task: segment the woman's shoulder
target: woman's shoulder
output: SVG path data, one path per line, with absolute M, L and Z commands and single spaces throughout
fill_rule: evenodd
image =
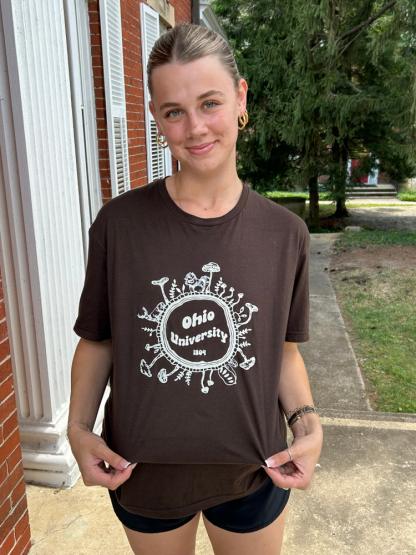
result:
M 267 222 L 267 226 L 273 228 L 277 231 L 284 231 L 287 233 L 295 233 L 301 236 L 309 235 L 309 229 L 303 218 L 286 207 L 275 202 L 253 189 L 251 189 L 251 193 L 253 209 L 261 221 Z
M 126 219 L 130 217 L 138 218 L 138 216 L 150 211 L 150 204 L 154 202 L 156 198 L 158 185 L 162 178 L 158 178 L 145 184 L 128 190 L 106 201 L 100 208 L 93 223 L 95 225 L 104 224 L 110 221 L 116 220 L 121 218 Z

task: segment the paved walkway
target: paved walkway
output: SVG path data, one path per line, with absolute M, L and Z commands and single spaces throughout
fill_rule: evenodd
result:
M 414 448 L 416 437 L 416 416 L 376 413 L 368 405 L 359 368 L 344 325 L 327 272 L 331 245 L 338 234 L 312 234 L 310 279 L 311 289 L 311 340 L 299 346 L 309 372 L 315 401 L 321 410 L 324 433 L 324 447 L 312 485 L 307 491 L 292 490 L 291 506 L 286 525 L 283 555 L 294 555 L 302 552 L 323 555 L 414 555 L 416 551 L 416 522 L 414 514 L 414 500 L 416 496 L 416 465 Z
M 282 555 L 305 553 L 313 555 L 414 555 L 416 551 L 416 523 L 414 515 L 414 500 L 416 496 L 415 464 L 416 416 L 374 413 L 368 405 L 360 372 L 327 273 L 330 250 L 336 234 L 312 234 L 310 278 L 311 292 L 311 340 L 300 346 L 310 376 L 315 402 L 320 408 L 324 430 L 324 448 L 311 487 L 306 491 L 292 489 Z M 72 490 L 59 490 L 27 485 L 30 520 L 34 545 L 30 555 L 78 554 L 122 555 L 131 553 L 121 525 L 112 512 L 107 491 L 99 487 L 86 488 L 80 479 Z M 197 555 L 213 555 L 212 549 L 201 518 L 197 538 Z
M 367 208 L 363 207 L 357 208 L 353 207 L 349 208 L 350 216 L 348 219 L 348 225 L 359 225 L 376 229 L 406 229 L 416 231 L 416 205 L 403 202 L 402 204 L 397 204 L 390 206 L 380 206 L 376 208 L 372 207 Z

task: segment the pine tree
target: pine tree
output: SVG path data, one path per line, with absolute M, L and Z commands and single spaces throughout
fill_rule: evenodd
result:
M 366 153 L 368 166 L 380 158 L 390 170 L 394 166 L 399 173 L 408 175 L 413 171 L 416 91 L 415 51 L 416 39 L 416 4 L 411 0 L 311 0 L 307 2 L 299 0 L 243 0 L 237 3 L 230 0 L 214 0 L 212 7 L 220 21 L 234 50 L 240 71 L 249 83 L 248 108 L 250 119 L 247 131 L 240 135 L 238 146 L 239 171 L 256 189 L 286 188 L 289 180 L 309 186 L 310 202 L 310 223 L 315 226 L 319 224 L 318 175 L 329 174 L 328 185 L 337 203 L 336 216 L 346 215 L 345 196 L 348 158 Z

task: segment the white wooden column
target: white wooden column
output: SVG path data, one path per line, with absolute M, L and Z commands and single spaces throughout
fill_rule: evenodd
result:
M 1 106 L 0 141 L 2 159 L 0 169 L 0 229 L 2 274 L 5 286 L 6 315 L 9 333 L 26 481 L 54 486 L 71 486 L 80 475 L 65 435 L 70 391 L 70 368 L 77 338 L 72 329 L 76 316 L 85 271 L 72 111 L 63 3 L 55 0 L 11 0 L 0 3 L 5 46 L 0 39 L 0 102 Z

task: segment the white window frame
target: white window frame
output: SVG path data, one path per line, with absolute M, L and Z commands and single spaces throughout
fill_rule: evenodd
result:
M 122 34 L 120 4 L 119 0 L 100 0 L 99 4 L 105 89 L 107 124 L 112 197 L 115 197 L 131 188 L 130 183 L 127 122 L 126 109 Z
M 144 108 L 145 116 L 146 143 L 147 163 L 147 173 L 149 182 L 161 177 L 172 174 L 172 155 L 169 147 L 163 148 L 157 144 L 157 126 L 149 107 L 150 98 L 151 99 L 147 84 L 147 64 L 152 47 L 161 33 L 161 24 L 159 14 L 153 9 L 145 3 L 140 4 L 142 62 L 143 73 Z

